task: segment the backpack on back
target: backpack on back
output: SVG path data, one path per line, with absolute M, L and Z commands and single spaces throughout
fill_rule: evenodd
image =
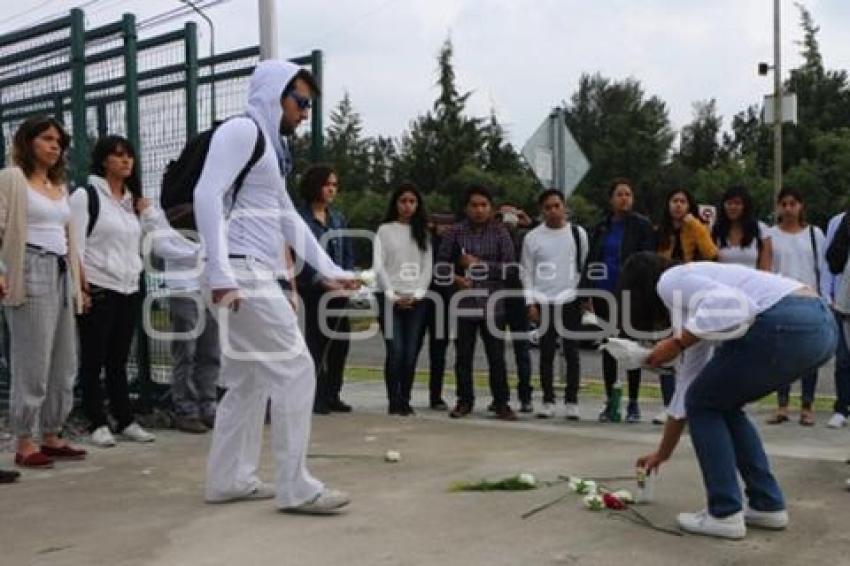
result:
M 194 190 L 201 175 L 214 133 L 223 122 L 218 122 L 211 128 L 200 133 L 186 143 L 178 158 L 169 162 L 166 166 L 161 182 L 160 203 L 171 226 L 177 229 L 197 229 L 194 216 Z M 257 139 L 251 156 L 236 178 L 233 184 L 231 211 L 236 202 L 236 197 L 248 173 L 262 156 L 265 150 L 265 138 L 259 126 L 252 120 L 257 129 Z

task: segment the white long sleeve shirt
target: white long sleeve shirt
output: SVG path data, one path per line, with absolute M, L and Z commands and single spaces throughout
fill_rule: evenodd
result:
M 164 261 L 164 279 L 168 288 L 177 291 L 196 291 L 201 290 L 199 280 L 203 270 L 203 263 L 200 244 L 185 237 L 171 227 L 161 209 L 150 205 L 140 216 L 144 238 L 142 248 L 144 254 L 153 253 Z
M 714 342 L 741 336 L 757 316 L 800 288 L 804 285 L 792 279 L 739 265 L 710 262 L 695 262 L 671 268 L 664 273 L 657 284 L 657 293 L 670 312 L 674 331 L 679 332 L 684 329 L 702 339 L 687 349 L 680 357 L 676 367 L 676 391 L 667 411 L 670 416 L 679 419 L 685 418 L 685 396 L 690 385 L 710 359 Z M 734 330 L 739 330 L 725 338 L 717 334 Z
M 563 228 L 553 229 L 543 224 L 530 231 L 524 238 L 521 255 L 521 276 L 527 304 L 542 302 L 550 304 L 566 304 L 575 300 L 577 288 L 581 278 L 581 271 L 576 269 L 576 256 L 578 252 L 569 222 Z M 577 226 L 581 251 L 581 266 L 585 264 L 588 252 L 588 237 L 583 227 Z
M 195 218 L 207 258 L 204 276 L 205 284 L 213 289 L 238 288 L 235 275 L 228 260 L 228 255 L 245 255 L 253 257 L 272 271 L 279 270 L 282 250 L 288 245 L 324 277 L 329 279 L 352 278 L 353 274 L 337 267 L 319 244 L 295 208 L 286 190 L 280 167 L 282 146 L 279 135 L 281 113 L 280 97 L 285 86 L 298 70 L 298 66 L 280 61 L 265 61 L 258 65 L 250 81 L 248 111 L 252 118 L 236 117 L 222 124 L 213 135 L 203 170 L 194 191 L 194 206 Z M 266 140 L 265 152 L 246 176 L 234 204 L 232 184 L 250 158 L 258 136 L 258 124 Z
M 389 222 L 380 225 L 377 231 L 373 249 L 373 268 L 376 274 L 378 286 L 390 300 L 396 299 L 398 295 L 410 295 L 417 299 L 424 297 L 430 284 L 432 272 L 432 249 L 429 241 L 427 248 L 423 251 L 412 237 L 410 225 L 397 222 Z
M 91 284 L 127 295 L 139 291 L 139 280 L 143 265 L 141 254 L 141 226 L 133 208 L 133 198 L 128 190 L 120 201 L 114 198 L 106 180 L 93 174 L 87 181 L 96 190 L 99 200 L 99 211 L 91 234 L 87 235 L 89 221 L 88 194 L 86 190 L 78 189 L 71 194 L 69 201 L 76 231 L 79 254 L 84 267 L 87 281 Z

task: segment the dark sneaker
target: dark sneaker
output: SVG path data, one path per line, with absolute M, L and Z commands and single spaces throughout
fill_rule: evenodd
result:
M 633 401 L 630 401 L 627 406 L 627 412 L 625 422 L 631 424 L 637 423 L 641 421 L 641 414 L 637 402 Z
M 522 413 L 533 413 L 534 411 L 533 403 L 530 401 L 522 401 L 520 407 L 519 412 Z
M 0 470 L 0 484 L 11 483 L 16 482 L 20 475 L 19 471 L 4 470 Z
M 472 407 L 467 404 L 458 402 L 454 408 L 449 414 L 450 418 L 462 418 L 468 416 L 472 411 Z
M 174 416 L 175 428 L 183 432 L 194 434 L 205 434 L 209 429 L 201 420 L 201 419 L 195 416 Z
M 416 415 L 414 409 L 408 404 L 406 404 L 401 407 L 401 413 L 399 413 L 403 416 L 412 416 Z
M 348 413 L 352 411 L 352 406 L 346 403 L 339 399 L 331 400 L 327 405 L 328 410 L 332 412 Z
M 498 407 L 495 412 L 496 413 L 495 417 L 500 420 L 509 421 L 515 421 L 519 419 L 516 414 L 509 405 L 505 404 L 505 405 Z
M 446 402 L 442 399 L 438 399 L 436 400 L 432 400 L 429 405 L 432 410 L 444 411 L 448 410 L 448 406 Z

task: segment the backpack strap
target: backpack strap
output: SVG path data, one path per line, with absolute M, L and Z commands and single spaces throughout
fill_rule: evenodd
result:
M 248 161 L 237 176 L 234 182 L 233 187 L 232 201 L 230 211 L 231 213 L 235 207 L 237 195 L 241 188 L 247 175 L 256 164 L 265 152 L 265 137 L 260 127 L 255 120 L 251 119 L 257 130 L 257 138 L 255 142 L 252 154 Z
M 580 234 L 578 227 L 575 223 L 570 222 L 572 236 L 575 244 L 576 255 L 575 258 L 576 269 L 576 273 L 581 274 L 583 270 L 582 259 L 582 250 Z
M 88 217 L 87 232 L 87 236 L 91 235 L 99 216 L 100 208 L 100 200 L 96 189 L 90 184 L 88 184 L 83 187 L 87 194 Z
M 817 292 L 820 293 L 820 281 L 821 277 L 820 270 L 820 265 L 819 265 L 817 248 L 814 230 L 814 226 L 810 224 L 809 229 L 810 237 L 813 254 L 814 269 L 816 277 Z

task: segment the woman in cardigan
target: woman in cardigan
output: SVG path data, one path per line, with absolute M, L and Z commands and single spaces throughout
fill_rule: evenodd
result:
M 52 467 L 56 459 L 84 459 L 86 452 L 71 446 L 59 436 L 73 403 L 72 391 L 76 365 L 74 321 L 74 304 L 82 308 L 81 275 L 65 180 L 64 158 L 70 139 L 60 124 L 53 118 L 37 116 L 24 121 L 15 133 L 13 144 L 13 159 L 15 166 L 0 171 L 0 257 L 7 267 L 7 274 L 0 277 L 0 296 L 5 307 L 10 331 L 10 360 L 11 380 L 10 425 L 17 440 L 15 462 L 18 466 L 33 468 Z M 42 436 L 40 446 L 35 440 L 37 428 Z
M 129 399 L 126 365 L 140 310 L 139 277 L 142 270 L 140 223 L 135 211 L 136 202 L 141 198 L 135 150 L 129 141 L 120 136 L 110 135 L 99 139 L 93 148 L 88 189 L 75 191 L 70 200 L 80 247 L 80 256 L 86 271 L 91 305 L 90 310 L 78 318 L 81 351 L 80 376 L 84 411 L 89 421 L 92 444 L 102 447 L 114 446 L 115 442 L 104 407 L 101 378 L 104 372 L 110 411 L 122 438 L 137 442 L 152 442 L 156 437 L 143 429 L 135 422 Z M 96 199 L 97 207 L 92 207 L 89 199 Z M 96 218 L 91 213 L 97 209 Z

